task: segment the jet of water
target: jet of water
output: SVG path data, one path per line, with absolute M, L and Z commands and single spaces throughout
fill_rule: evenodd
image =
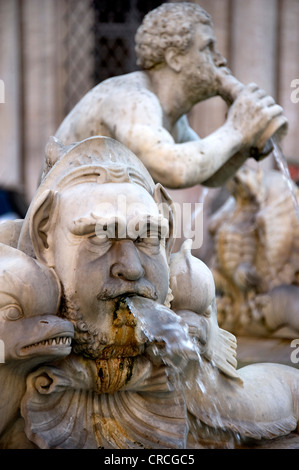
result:
M 296 216 L 299 223 L 299 205 L 294 189 L 293 182 L 291 178 L 287 162 L 285 157 L 275 137 L 275 136 L 272 139 L 273 149 L 272 153 L 277 165 L 285 180 L 290 191 L 293 203 Z

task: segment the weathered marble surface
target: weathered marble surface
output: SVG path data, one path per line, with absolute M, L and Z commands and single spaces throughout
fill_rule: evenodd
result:
M 281 107 L 255 85 L 244 87 L 230 75 L 223 57 L 217 52 L 210 17 L 196 5 L 181 3 L 162 7 L 161 27 L 178 30 L 178 23 L 171 23 L 171 15 L 184 7 L 183 30 L 194 33 L 193 42 L 185 42 L 186 50 L 162 37 L 166 50 L 154 43 L 154 52 L 163 54 L 144 64 L 141 72 L 109 80 L 90 91 L 64 121 L 57 133 L 48 143 L 41 183 L 33 198 L 25 219 L 1 230 L 3 274 L 0 287 L 0 295 L 3 299 L 0 322 L 5 340 L 12 350 L 20 344 L 19 322 L 30 320 L 29 345 L 34 335 L 34 367 L 16 355 L 13 366 L 18 372 L 19 382 L 5 388 L 0 410 L 5 425 L 0 435 L 0 448 L 107 448 L 112 449 L 238 447 L 292 435 L 296 432 L 299 417 L 298 402 L 299 370 L 279 364 L 256 364 L 237 369 L 237 343 L 234 335 L 218 326 L 214 279 L 206 265 L 191 255 L 188 240 L 178 253 L 172 254 L 174 230 L 176 219 L 171 198 L 164 187 L 185 187 L 200 183 L 219 184 L 233 173 L 257 147 L 257 154 L 268 152 L 267 143 L 272 133 L 286 123 Z M 231 104 L 226 123 L 212 135 L 200 140 L 187 125 L 186 114 L 195 103 L 217 94 Z M 147 57 L 153 34 L 158 38 L 151 19 L 157 12 L 149 15 L 137 35 L 137 45 Z M 13 300 L 7 298 L 7 250 L 16 260 L 20 258 Z M 40 337 L 41 325 L 49 327 L 52 323 L 64 327 L 59 332 L 65 339 L 56 341 L 57 333 Z M 12 391 L 16 399 L 8 417 L 4 402 Z M 6 374 L 11 364 L 9 360 L 0 367 L 0 373 Z M 22 299 L 27 288 L 36 295 Z M 186 23 L 187 18 L 197 19 L 194 27 Z M 165 7 L 168 13 L 167 23 L 163 17 Z M 272 125 L 278 119 L 278 127 Z

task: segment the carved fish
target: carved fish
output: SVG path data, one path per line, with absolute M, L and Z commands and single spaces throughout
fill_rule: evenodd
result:
M 67 356 L 71 350 L 71 343 L 74 331 L 71 323 L 56 316 L 60 298 L 60 286 L 53 272 L 18 250 L 8 246 L 0 245 L 0 337 L 4 345 L 4 356 L 5 362 L 0 364 L 0 376 L 1 380 L 0 401 L 0 447 L 6 447 L 11 439 L 15 439 L 14 423 L 19 419 L 19 409 L 21 398 L 25 391 L 25 382 L 27 374 L 35 367 L 46 362 L 57 360 Z
M 188 324 L 191 337 L 196 337 L 201 345 L 200 352 L 211 361 L 223 372 L 229 376 L 238 379 L 240 378 L 236 370 L 237 363 L 236 358 L 236 349 L 237 345 L 236 338 L 230 333 L 220 328 L 218 324 L 214 280 L 211 272 L 205 264 L 191 254 L 191 250 L 192 240 L 187 240 L 183 243 L 179 252 L 172 255 L 170 262 L 170 284 L 174 299 L 171 306 L 182 318 Z

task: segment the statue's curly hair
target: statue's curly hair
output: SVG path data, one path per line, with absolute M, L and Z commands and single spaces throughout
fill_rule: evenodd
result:
M 149 69 L 165 61 L 165 52 L 167 48 L 172 47 L 177 48 L 178 52 L 185 53 L 192 43 L 194 30 L 194 26 L 199 23 L 212 25 L 212 20 L 210 15 L 200 6 L 192 3 L 183 2 L 181 3 L 166 3 L 151 11 L 145 16 L 135 35 L 135 50 L 137 58 L 137 65 L 144 69 Z

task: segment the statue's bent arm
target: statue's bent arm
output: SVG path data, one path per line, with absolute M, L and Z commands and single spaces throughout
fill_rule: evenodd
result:
M 176 143 L 170 133 L 161 126 L 150 126 L 136 123 L 134 127 L 129 128 L 129 125 L 123 124 L 117 128 L 116 139 L 121 141 L 126 145 L 140 158 L 151 174 L 154 179 L 169 188 L 178 188 L 189 187 L 202 183 L 209 178 L 236 153 L 241 149 L 241 137 L 237 131 L 225 124 L 212 134 L 205 138 L 181 143 Z

